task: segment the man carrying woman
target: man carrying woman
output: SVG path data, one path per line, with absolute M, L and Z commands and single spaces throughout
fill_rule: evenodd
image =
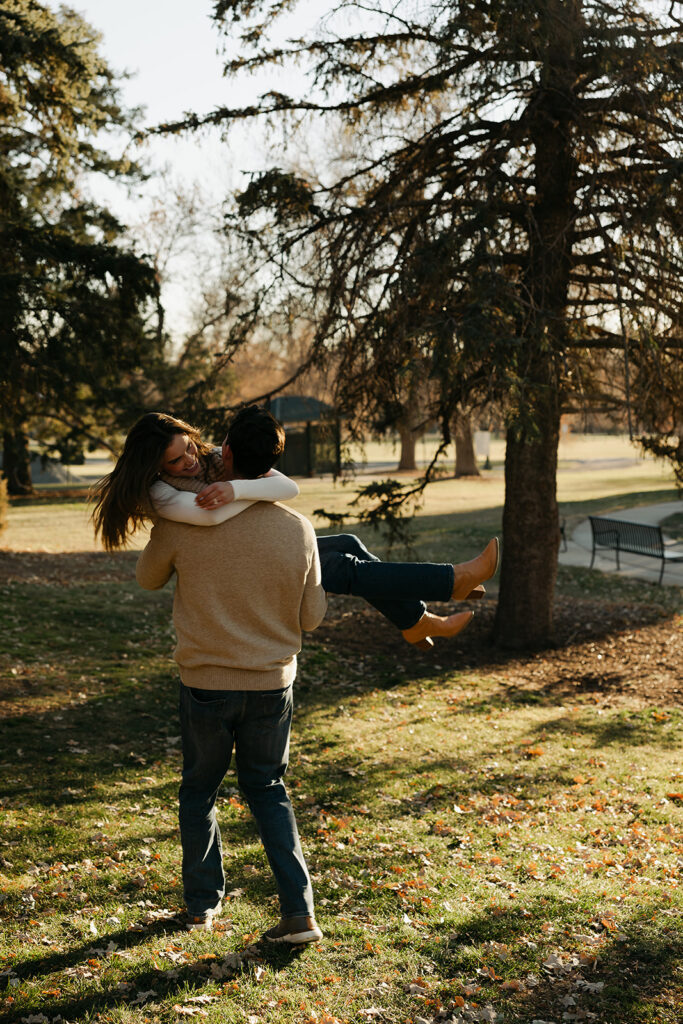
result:
M 164 413 L 147 413 L 132 427 L 114 471 L 99 484 L 95 494 L 94 526 L 109 551 L 124 546 L 129 535 L 145 520 L 164 518 L 189 524 L 211 526 L 240 514 L 254 500 L 287 500 L 299 493 L 296 484 L 271 468 L 284 449 L 284 431 L 268 411 L 251 405 L 236 415 L 220 450 L 203 442 L 196 428 Z M 474 614 L 468 609 L 445 617 L 428 612 L 425 601 L 476 600 L 484 595 L 483 583 L 497 572 L 499 553 L 498 539 L 494 538 L 478 556 L 465 563 L 380 562 L 354 535 L 343 534 L 318 538 L 323 586 L 328 593 L 350 594 L 364 598 L 396 626 L 406 641 L 423 649 L 433 648 L 433 637 L 454 637 L 469 624 Z
M 236 415 L 220 450 L 205 444 L 192 426 L 162 413 L 148 413 L 132 428 L 115 468 L 96 490 L 95 527 L 108 550 L 120 549 L 139 524 L 150 519 L 156 523 L 137 565 L 136 579 L 145 589 L 159 589 L 176 573 L 174 610 L 177 644 L 174 655 L 181 673 L 180 710 L 183 762 L 179 807 L 187 928 L 209 930 L 221 908 L 225 888 L 220 831 L 214 810 L 218 791 L 235 752 L 238 781 L 256 821 L 277 886 L 281 911 L 280 922 L 264 934 L 267 941 L 297 945 L 318 941 L 323 936 L 315 920 L 312 888 L 283 777 L 287 767 L 292 710 L 292 689 L 302 630 L 315 630 L 326 610 L 325 591 L 362 595 L 396 625 L 410 643 L 432 644 L 431 635 L 454 635 L 470 623 L 470 610 L 443 618 L 429 614 L 421 598 L 461 600 L 481 596 L 484 583 L 498 568 L 498 542 L 494 539 L 478 557 L 464 564 L 383 563 L 350 535 L 316 539 L 309 521 L 274 500 L 299 493 L 294 483 L 271 469 L 284 446 L 284 431 L 267 411 L 253 406 Z

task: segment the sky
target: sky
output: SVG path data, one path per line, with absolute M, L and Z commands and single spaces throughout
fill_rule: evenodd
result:
M 100 49 L 111 68 L 118 74 L 125 72 L 129 77 L 121 85 L 124 102 L 129 107 L 143 107 L 142 126 L 180 119 L 185 111 L 204 112 L 229 101 L 229 88 L 222 74 L 222 62 L 218 53 L 219 36 L 209 17 L 212 7 L 211 0 L 115 0 L 67 0 L 102 36 Z M 215 132 L 200 137 L 152 137 L 136 155 L 152 174 L 149 181 L 129 192 L 101 179 L 90 185 L 97 199 L 110 207 L 125 224 L 135 227 L 148 221 L 150 208 L 170 188 L 191 189 L 196 181 L 209 200 L 218 203 L 234 182 L 230 150 Z M 161 295 L 166 312 L 166 327 L 177 341 L 190 326 L 193 298 L 191 256 L 181 251 L 169 261 Z M 144 228 L 141 245 L 150 252 L 149 236 Z M 164 172 L 163 182 L 154 172 Z M 51 6 L 56 7 L 59 0 L 50 0 Z
M 223 63 L 219 53 L 221 39 L 211 19 L 212 0 L 115 0 L 72 0 L 72 4 L 102 36 L 101 51 L 114 71 L 129 76 L 120 84 L 127 106 L 143 108 L 142 123 L 144 127 L 180 119 L 188 111 L 205 113 L 217 106 L 235 103 L 235 85 L 223 77 Z M 143 147 L 142 156 L 146 166 L 155 171 L 163 170 L 171 181 L 189 186 L 197 181 L 208 196 L 219 198 L 235 183 L 233 150 L 215 130 L 204 132 L 199 136 L 151 136 Z M 119 207 L 126 222 L 136 217 L 135 201 L 141 196 L 132 196 L 132 205 L 108 192 L 105 197 Z M 244 138 L 237 140 L 238 151 L 245 152 Z M 153 181 L 146 187 L 148 195 L 156 192 Z M 259 154 L 253 154 L 252 163 L 258 162 Z M 249 94 L 243 89 L 243 99 Z
M 213 0 L 67 0 L 102 36 L 102 52 L 115 72 L 129 72 L 131 77 L 123 85 L 123 94 L 129 106 L 145 107 L 144 124 L 151 125 L 181 118 L 186 111 L 205 113 L 218 106 L 239 106 L 253 101 L 259 93 L 273 87 L 295 89 L 303 83 L 297 72 L 289 71 L 284 81 L 273 77 L 236 80 L 223 77 L 223 61 L 219 52 L 223 41 L 210 17 L 213 7 Z M 255 141 L 250 145 L 243 133 L 229 146 L 216 133 L 186 140 L 157 137 L 150 142 L 150 154 L 155 163 L 171 163 L 181 174 L 203 178 L 214 173 L 217 163 L 229 162 L 240 172 L 263 160 L 263 147 Z M 327 5 L 323 0 L 300 0 L 293 15 L 288 15 L 278 40 L 302 33 L 324 12 Z M 52 6 L 57 6 L 58 0 L 50 0 Z
M 117 72 L 127 72 L 131 76 L 122 88 L 128 105 L 145 107 L 145 124 L 152 124 L 181 117 L 184 112 L 191 110 L 202 112 L 229 101 L 230 87 L 222 75 L 222 62 L 218 53 L 219 36 L 209 17 L 212 7 L 210 0 L 164 0 L 159 4 L 148 0 L 75 0 L 72 5 L 103 36 L 101 48 L 110 65 Z M 201 173 L 202 153 L 196 144 L 159 139 L 154 141 L 155 159 L 181 160 L 184 168 Z
M 219 37 L 209 18 L 212 5 L 207 1 L 165 0 L 163 4 L 132 0 L 77 0 L 74 5 L 103 36 L 103 49 L 115 68 L 135 74 L 127 89 L 132 99 L 142 101 L 147 107 L 150 120 L 156 121 L 178 116 L 183 110 L 208 108 L 224 99 L 225 83 L 222 77 L 222 65 L 217 49 Z
M 145 108 L 142 122 L 145 127 L 182 118 L 185 112 L 205 113 L 219 106 L 238 106 L 253 101 L 255 96 L 271 87 L 282 88 L 282 81 L 250 79 L 241 84 L 223 77 L 223 63 L 219 50 L 222 40 L 211 18 L 213 0 L 65 0 L 102 35 L 101 50 L 113 71 L 131 76 L 121 85 L 126 106 Z M 182 189 L 198 184 L 206 198 L 218 208 L 221 198 L 240 183 L 240 173 L 265 164 L 267 155 L 264 144 L 255 133 L 238 127 L 232 131 L 228 142 L 215 130 L 184 137 L 151 137 L 145 145 L 142 158 L 151 170 L 164 171 L 165 181 Z M 171 266 L 163 294 L 168 329 L 177 336 L 190 325 L 192 294 L 188 294 L 192 268 L 181 255 Z M 154 196 L 163 195 L 165 185 L 155 178 L 129 196 L 105 182 L 95 187 L 96 198 L 110 206 L 127 225 L 144 219 Z M 317 20 L 326 5 L 320 0 L 300 0 L 301 12 L 288 20 L 286 35 L 304 33 L 311 20 Z M 52 7 L 57 7 L 60 0 L 49 0 Z

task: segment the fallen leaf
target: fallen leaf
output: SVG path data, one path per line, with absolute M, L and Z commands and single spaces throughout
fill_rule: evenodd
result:
M 404 991 L 409 994 L 419 994 L 423 995 L 429 991 L 429 986 L 425 982 L 421 981 L 410 983 L 404 986 Z
M 489 1004 L 479 1010 L 478 1015 L 479 1021 L 486 1022 L 489 1024 L 496 1021 L 497 1014 L 492 1005 Z
M 598 982 L 592 983 L 580 978 L 576 980 L 575 987 L 581 990 L 590 993 L 600 993 L 604 988 L 604 982 Z
M 526 992 L 526 985 L 521 981 L 513 979 L 513 980 L 506 981 L 500 986 L 502 990 L 507 991 Z
M 140 1005 L 146 1002 L 157 994 L 155 990 L 150 990 L 146 991 L 139 991 L 137 994 L 135 999 L 131 1000 L 130 1005 Z

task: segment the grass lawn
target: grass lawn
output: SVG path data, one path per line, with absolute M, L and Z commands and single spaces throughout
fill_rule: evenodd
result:
M 560 446 L 561 459 L 558 474 L 558 499 L 569 530 L 596 507 L 591 502 L 599 501 L 605 514 L 635 505 L 676 499 L 673 475 L 667 466 L 650 458 L 627 464 L 634 456 L 634 449 L 625 438 L 610 437 L 571 437 Z M 426 558 L 434 557 L 428 552 L 435 546 L 430 538 L 449 531 L 456 522 L 459 531 L 470 523 L 494 530 L 500 529 L 504 496 L 504 484 L 502 468 L 503 443 L 497 440 L 494 444 L 494 469 L 482 471 L 481 478 L 445 478 L 435 481 L 427 490 L 415 524 L 415 543 L 411 554 Z M 100 546 L 94 537 L 85 500 L 87 489 L 84 484 L 81 499 L 50 501 L 50 490 L 45 490 L 41 501 L 16 501 L 9 510 L 7 528 L 0 536 L 0 549 L 44 553 L 100 551 Z M 329 532 L 327 519 L 315 516 L 315 509 L 348 513 L 345 529 L 354 525 L 355 512 L 350 506 L 359 488 L 372 480 L 371 476 L 357 476 L 336 482 L 330 477 L 297 480 L 301 491 L 299 497 L 290 504 L 313 521 L 316 529 Z M 368 445 L 370 456 L 391 457 L 391 445 Z M 414 475 L 389 471 L 376 478 L 393 477 L 409 483 Z M 134 549 L 145 547 L 146 535 L 143 530 L 131 541 Z M 362 534 L 378 546 L 376 534 Z M 100 472 L 105 472 L 108 466 L 98 464 Z
M 66 506 L 11 510 L 11 517 L 36 512 L 26 555 L 6 551 L 0 569 L 0 769 L 0 1020 L 10 1022 L 176 1022 L 188 1017 L 239 1024 L 434 1023 L 439 1022 L 674 1024 L 683 1018 L 683 938 L 680 875 L 683 858 L 683 766 L 680 755 L 681 592 L 564 567 L 557 587 L 563 646 L 546 653 L 510 659 L 489 650 L 484 629 L 494 601 L 476 619 L 484 625 L 427 656 L 414 653 L 374 614 L 348 598 L 333 601 L 326 627 L 307 639 L 301 656 L 289 783 L 315 888 L 324 943 L 299 952 L 264 949 L 257 938 L 278 917 L 274 889 L 254 826 L 230 773 L 219 798 L 229 897 L 213 934 L 179 932 L 172 918 L 182 904 L 176 808 L 180 763 L 169 590 L 146 594 L 131 582 L 135 555 L 96 556 L 72 545 L 73 512 Z M 501 516 L 497 483 L 485 481 L 478 490 L 442 492 L 419 521 L 416 545 L 422 554 L 440 558 L 471 552 Z M 569 516 L 676 497 L 660 478 L 579 482 L 566 495 Z M 303 502 L 321 502 L 304 488 Z

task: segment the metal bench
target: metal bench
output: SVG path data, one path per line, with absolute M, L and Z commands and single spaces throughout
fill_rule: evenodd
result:
M 654 525 L 590 516 L 593 546 L 590 568 L 593 567 L 597 548 L 614 550 L 616 554 L 616 567 L 620 569 L 619 553 L 624 552 L 656 558 L 661 561 L 661 569 L 658 582 L 661 584 L 666 563 L 683 561 L 683 552 L 668 550 L 665 545 L 660 527 Z

